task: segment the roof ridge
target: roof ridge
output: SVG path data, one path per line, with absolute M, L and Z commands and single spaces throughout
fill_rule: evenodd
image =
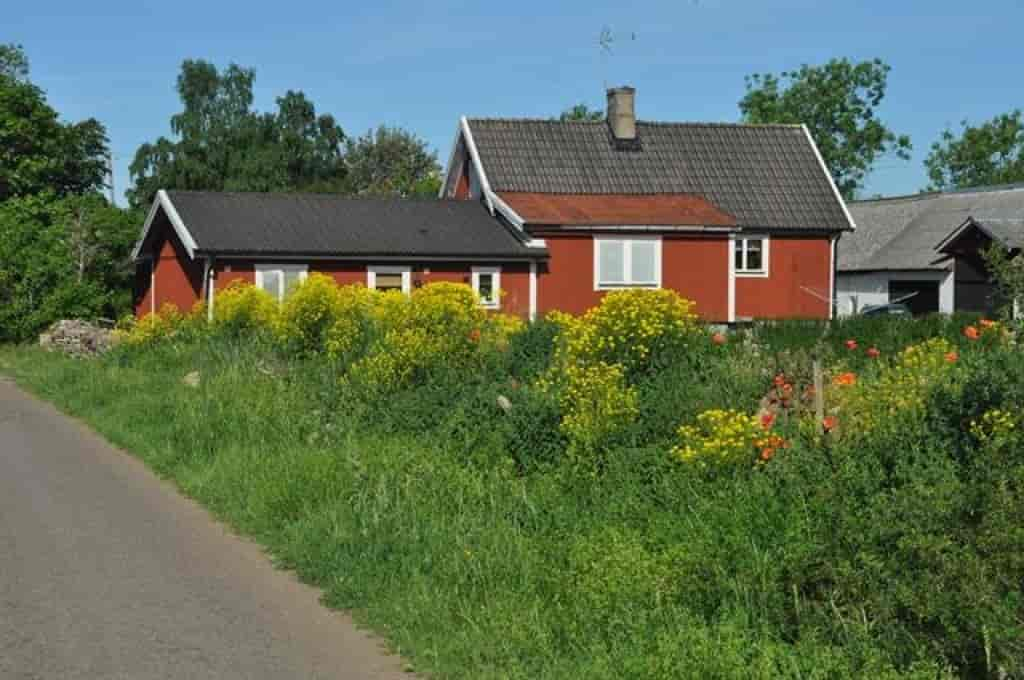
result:
M 446 204 L 467 203 L 476 204 L 478 201 L 469 201 L 451 198 L 441 198 L 434 196 L 414 196 L 410 197 L 396 196 L 376 196 L 358 195 L 324 192 L 295 192 L 281 191 L 277 192 L 259 191 L 230 191 L 175 189 L 166 189 L 167 194 L 228 196 L 282 198 L 301 198 L 324 199 L 376 202 L 384 203 L 388 202 L 431 203 Z
M 850 201 L 849 203 L 865 203 L 906 200 L 920 200 L 942 196 L 953 195 L 963 195 L 981 193 L 994 193 L 1004 191 L 1017 191 L 1024 190 L 1024 182 L 1011 183 L 979 186 L 954 189 L 922 191 L 910 194 L 901 194 L 890 196 L 881 196 Z
M 802 128 L 803 124 L 779 123 L 749 123 L 729 121 L 668 121 L 637 119 L 636 124 L 642 125 L 692 127 L 724 127 L 747 128 Z M 526 117 L 466 117 L 469 122 L 533 123 L 539 123 L 557 125 L 573 125 L 586 126 L 607 125 L 606 119 L 595 120 L 561 120 L 556 118 Z

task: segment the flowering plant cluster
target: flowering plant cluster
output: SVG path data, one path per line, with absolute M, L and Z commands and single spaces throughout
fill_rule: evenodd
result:
M 677 432 L 679 442 L 672 450 L 672 454 L 682 462 L 693 463 L 703 466 L 722 466 L 750 464 L 756 460 L 766 462 L 774 456 L 778 449 L 786 446 L 785 439 L 773 431 L 774 419 L 754 416 L 732 409 L 711 409 L 698 415 L 695 424 L 681 426 Z
M 197 305 L 189 314 L 182 314 L 176 306 L 171 304 L 165 304 L 157 312 L 148 314 L 136 321 L 120 324 L 115 330 L 115 337 L 118 343 L 131 347 L 145 346 L 175 336 L 187 328 L 194 326 L 198 319 L 205 318 L 205 305 Z
M 665 353 L 683 348 L 700 334 L 693 303 L 670 290 L 631 289 L 612 292 L 603 297 L 602 302 L 577 318 L 557 311 L 547 317 L 560 327 L 551 368 L 538 384 L 543 390 L 557 392 L 562 413 L 561 429 L 576 450 L 595 450 L 632 423 L 639 414 L 636 391 L 631 381 L 652 371 Z
M 256 330 L 273 328 L 276 324 L 279 304 L 268 292 L 242 281 L 234 280 L 225 289 L 217 292 L 214 308 L 215 313 L 213 317 L 214 326 L 231 334 L 236 335 Z
M 342 298 L 341 289 L 330 275 L 319 273 L 310 273 L 308 277 L 291 290 L 280 307 L 274 330 L 283 345 L 301 353 L 317 353 L 325 347 L 328 332 L 341 316 Z
M 952 344 L 943 338 L 933 338 L 904 349 L 891 364 L 881 364 L 871 379 L 860 380 L 855 372 L 847 371 L 834 375 L 828 401 L 832 405 L 828 423 L 823 423 L 826 430 L 834 430 L 839 421 L 843 422 L 845 431 L 851 431 L 850 424 L 862 431 L 870 430 L 897 413 L 922 413 L 929 390 L 942 381 L 950 379 L 955 373 L 958 356 Z
M 639 413 L 638 396 L 635 388 L 627 384 L 624 371 L 620 365 L 600 362 L 590 365 L 572 365 L 566 368 L 563 387 L 559 395 L 560 406 L 564 415 L 560 426 L 577 452 L 591 452 L 598 449 L 635 420 Z
M 971 421 L 970 432 L 981 445 L 992 446 L 998 447 L 1010 445 L 1019 445 L 1021 436 L 1019 426 L 1019 416 L 1006 410 L 997 408 L 988 410 L 979 418 Z
M 557 359 L 564 364 L 580 362 L 587 364 L 599 362 L 621 365 L 630 376 L 651 371 L 658 354 L 685 347 L 698 329 L 694 304 L 670 290 L 631 289 L 611 292 L 600 303 L 578 318 L 559 313 L 551 317 L 562 326 Z

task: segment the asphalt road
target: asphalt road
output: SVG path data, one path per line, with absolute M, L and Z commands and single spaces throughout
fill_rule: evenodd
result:
M 52 678 L 69 679 L 314 678 L 407 678 L 400 659 L 385 654 L 376 640 L 356 628 L 349 619 L 318 604 L 318 591 L 300 584 L 291 573 L 275 570 L 258 546 L 237 537 L 130 456 L 111 447 L 85 427 L 22 392 L 0 376 L 0 676 L 3 680 Z

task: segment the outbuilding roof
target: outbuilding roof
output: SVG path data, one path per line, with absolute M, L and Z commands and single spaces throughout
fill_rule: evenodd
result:
M 466 122 L 491 189 L 499 194 L 625 195 L 638 196 L 671 195 L 701 199 L 732 218 L 739 228 L 829 231 L 850 230 L 852 226 L 826 169 L 804 126 L 712 123 L 674 123 L 637 121 L 637 142 L 625 144 L 615 138 L 607 122 L 475 118 Z
M 504 224 L 493 217 L 481 202 L 431 199 L 356 198 L 327 194 L 212 192 L 200 191 L 168 191 L 159 193 L 157 200 L 174 223 L 176 218 L 187 232 L 183 241 L 197 253 L 208 254 L 356 257 L 361 256 L 406 257 L 464 257 L 510 259 L 529 259 L 546 256 L 545 249 L 528 246 Z
M 1020 239 L 1024 224 L 1024 183 L 945 192 L 922 193 L 915 195 L 850 202 L 848 206 L 858 226 L 857 231 L 841 238 L 837 250 L 837 270 L 843 271 L 918 270 L 949 268 L 949 258 L 938 251 L 939 243 L 969 220 L 988 225 L 1004 239 Z

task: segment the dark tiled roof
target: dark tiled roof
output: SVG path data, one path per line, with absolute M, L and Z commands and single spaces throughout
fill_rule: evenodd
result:
M 637 122 L 639 144 L 630 149 L 617 145 L 606 122 L 573 122 L 538 120 L 469 119 L 469 126 L 491 188 L 495 191 L 566 194 L 691 194 L 700 196 L 734 217 L 739 227 L 837 231 L 850 228 L 842 206 L 801 126 Z
M 360 256 L 507 257 L 515 258 L 545 256 L 545 250 L 526 247 L 506 226 L 494 218 L 481 203 L 474 201 L 352 198 L 326 194 L 283 194 L 167 191 L 168 195 L 201 252 L 247 254 Z
M 857 231 L 843 236 L 837 248 L 839 271 L 861 271 L 915 269 L 945 269 L 949 267 L 949 260 L 936 250 L 939 243 L 969 219 L 1002 226 L 995 227 L 1010 229 L 1013 221 L 1024 218 L 1024 184 L 940 193 L 929 193 L 900 197 L 851 202 L 849 208 L 857 225 Z
M 977 225 L 992 237 L 1007 247 L 1013 249 L 1019 249 L 1024 247 L 1024 215 L 1017 218 L 983 218 L 973 220 Z

